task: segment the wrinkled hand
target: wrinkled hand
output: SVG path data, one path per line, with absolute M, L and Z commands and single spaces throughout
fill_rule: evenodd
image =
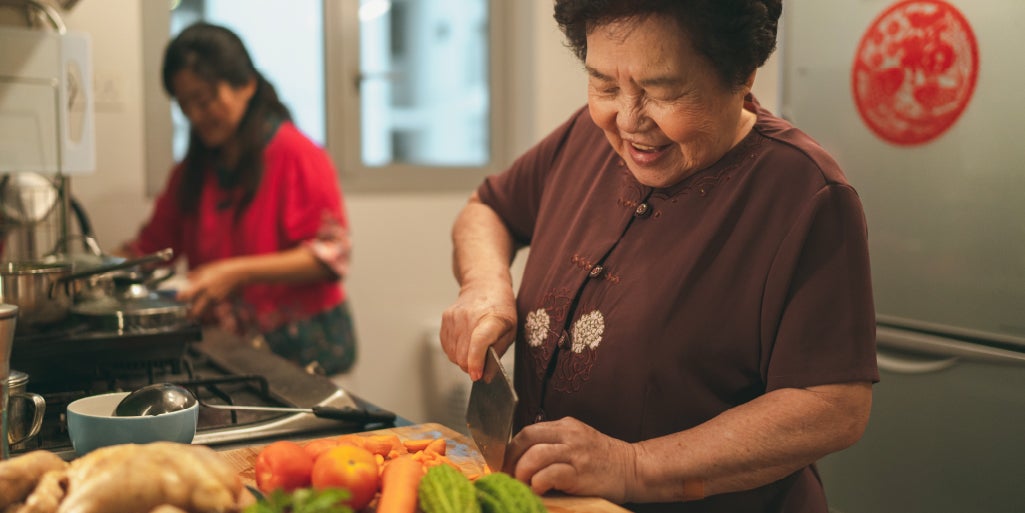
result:
M 440 334 L 441 343 L 446 355 L 474 380 L 479 379 L 483 373 L 484 357 L 488 347 L 493 345 L 500 356 L 514 341 L 516 326 L 516 313 L 515 300 L 511 286 L 507 284 L 466 286 L 461 290 L 456 302 L 443 312 Z
M 556 421 L 537 423 L 526 427 L 515 436 L 507 449 L 505 462 L 503 470 L 520 480 L 529 484 L 535 493 L 542 494 L 550 490 L 557 490 L 572 495 L 600 496 L 616 503 L 622 503 L 629 500 L 637 479 L 635 471 L 636 452 L 633 445 L 607 436 L 574 418 L 567 417 Z
M 190 315 L 199 319 L 217 305 L 224 303 L 241 284 L 245 276 L 230 258 L 203 265 L 189 272 L 188 277 L 188 284 L 178 292 L 177 299 L 190 304 Z

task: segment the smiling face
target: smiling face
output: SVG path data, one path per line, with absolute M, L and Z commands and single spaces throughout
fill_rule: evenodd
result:
M 744 137 L 753 125 L 756 115 L 743 109 L 743 99 L 750 90 L 753 74 L 746 85 L 735 90 L 725 86 L 706 59 L 694 50 L 685 35 L 674 21 L 651 15 L 643 19 L 620 20 L 593 28 L 587 36 L 588 105 L 593 120 L 602 129 L 613 148 L 623 158 L 634 177 L 642 184 L 653 187 L 668 187 L 713 164 Z
M 189 121 L 191 128 L 208 148 L 220 148 L 234 136 L 247 110 L 249 101 L 255 92 L 256 80 L 235 89 L 226 81 L 211 83 L 188 69 L 183 69 L 174 75 L 173 82 L 174 96 L 181 110 Z

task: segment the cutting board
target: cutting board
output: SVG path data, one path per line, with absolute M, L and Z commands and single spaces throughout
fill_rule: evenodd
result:
M 444 438 L 448 441 L 445 455 L 467 475 L 481 475 L 484 469 L 484 460 L 470 439 L 460 433 L 440 424 L 429 423 L 409 426 L 396 427 L 361 433 L 365 435 L 378 434 L 394 434 L 402 440 L 411 440 L 429 438 Z M 551 513 L 629 513 L 625 509 L 600 498 L 588 497 L 554 496 L 543 496 L 542 501 Z M 263 445 L 256 445 L 247 447 L 218 452 L 218 454 L 234 467 L 245 484 L 255 487 L 254 462 Z

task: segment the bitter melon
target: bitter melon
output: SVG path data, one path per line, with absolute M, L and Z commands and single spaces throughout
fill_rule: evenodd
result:
M 421 480 L 418 489 L 418 498 L 420 506 L 424 513 L 480 513 L 481 509 L 477 499 L 475 488 L 468 478 L 459 471 L 445 463 L 430 468 Z
M 547 513 L 547 510 L 539 498 L 528 486 L 503 472 L 496 472 L 477 479 L 474 483 L 482 513 Z

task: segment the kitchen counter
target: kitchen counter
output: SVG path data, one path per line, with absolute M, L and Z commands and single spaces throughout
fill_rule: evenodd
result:
M 215 328 L 204 328 L 202 341 L 196 344 L 197 348 L 233 374 L 263 376 L 271 387 L 270 395 L 285 404 L 301 408 L 321 406 L 362 408 L 371 411 L 386 409 L 362 398 L 339 386 L 326 376 L 307 374 L 295 364 L 278 356 L 256 342 L 245 340 Z M 224 440 L 225 436 L 236 437 L 238 429 L 219 430 L 209 433 L 198 433 L 194 443 L 216 446 L 235 446 L 263 438 L 272 439 L 300 439 L 369 430 L 392 426 L 411 425 L 410 421 L 400 416 L 391 424 L 372 424 L 360 425 L 348 422 L 319 418 L 307 413 L 299 413 L 285 416 L 277 422 L 283 426 L 262 434 L 254 434 L 241 440 Z
M 286 384 L 296 376 L 295 364 L 284 359 L 270 351 L 262 341 L 247 340 L 219 329 L 207 327 L 202 329 L 202 340 L 196 344 L 205 352 L 215 355 L 222 360 L 244 360 L 246 369 L 232 369 L 241 372 L 260 373 L 273 383 L 279 393 L 290 395 L 293 402 L 302 407 L 312 407 L 315 403 L 308 403 L 301 397 L 310 385 L 318 390 L 329 389 L 343 390 L 355 403 L 357 407 L 374 410 L 385 407 L 376 405 L 337 385 L 326 376 L 312 375 L 299 371 L 304 377 L 298 383 Z M 395 425 L 410 425 L 410 421 L 403 418 L 397 418 Z

